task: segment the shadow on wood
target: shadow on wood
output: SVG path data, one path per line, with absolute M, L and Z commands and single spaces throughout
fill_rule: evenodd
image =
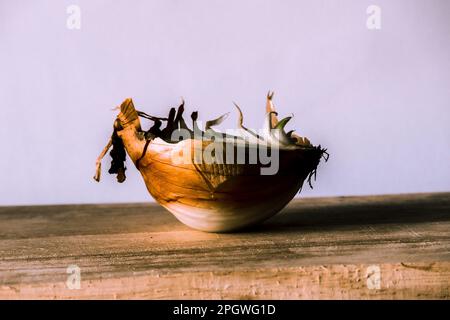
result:
M 450 193 L 437 193 L 431 194 L 399 195 L 360 197 L 318 198 L 301 199 L 293 202 L 278 215 L 262 224 L 244 231 L 249 232 L 276 232 L 281 230 L 300 231 L 304 229 L 318 228 L 322 230 L 331 230 L 348 226 L 363 225 L 396 224 L 411 224 L 425 222 L 450 221 Z

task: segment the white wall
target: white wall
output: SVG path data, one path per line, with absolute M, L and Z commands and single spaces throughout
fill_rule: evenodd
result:
M 127 97 L 133 97 L 139 109 L 161 116 L 185 97 L 188 112 L 198 108 L 201 118 L 207 119 L 233 109 L 232 101 L 238 102 L 244 110 L 247 124 L 256 128 L 262 122 L 266 91 L 275 90 L 275 102 L 283 116 L 294 112 L 295 118 L 290 125 L 315 143 L 327 147 L 331 155 L 329 162 L 319 167 L 315 189 L 304 188 L 304 194 L 310 196 L 450 191 L 450 89 L 450 38 L 449 1 L 401 0 L 375 2 L 381 9 L 381 30 L 368 30 L 366 8 L 374 2 L 358 0 L 334 1 L 213 1 L 209 0 L 169 1 L 55 1 L 0 1 L 0 102 L 1 110 L 0 205 L 23 204 L 150 201 L 141 177 L 129 162 L 127 182 L 118 185 L 113 176 L 107 174 L 108 163 L 105 157 L 103 180 L 99 185 L 92 180 L 95 159 L 109 137 L 115 113 L 111 109 Z M 66 8 L 70 3 L 81 7 L 81 30 L 68 30 Z M 233 127 L 237 118 L 233 114 L 223 126 Z

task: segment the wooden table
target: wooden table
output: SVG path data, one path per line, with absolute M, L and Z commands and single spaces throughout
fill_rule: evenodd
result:
M 74 298 L 223 299 L 294 299 L 313 298 L 361 299 L 450 298 L 450 193 L 435 193 L 365 197 L 310 198 L 293 201 L 282 213 L 253 229 L 231 234 L 211 234 L 192 230 L 178 222 L 173 216 L 156 204 L 80 205 L 0 207 L 0 298 L 14 299 L 21 298 Z

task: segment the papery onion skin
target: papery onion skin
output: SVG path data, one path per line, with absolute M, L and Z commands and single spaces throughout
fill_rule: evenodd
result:
M 155 200 L 178 218 L 181 222 L 195 229 L 210 232 L 231 232 L 261 222 L 274 215 L 287 205 L 302 187 L 304 181 L 314 173 L 325 150 L 311 145 L 295 144 L 299 140 L 290 138 L 284 131 L 268 131 L 268 134 L 256 139 L 272 145 L 279 145 L 279 171 L 272 175 L 261 175 L 262 164 L 228 164 L 206 163 L 198 164 L 193 161 L 174 164 L 171 155 L 178 150 L 190 150 L 194 152 L 195 147 L 205 150 L 212 141 L 190 139 L 171 144 L 156 136 L 148 143 L 141 128 L 140 119 L 130 98 L 122 103 L 118 117 L 121 129 L 116 134 L 122 139 L 125 150 L 136 165 L 138 161 L 138 168 L 149 192 Z M 274 108 L 268 96 L 268 104 L 272 110 L 266 114 L 270 129 L 279 121 L 273 117 Z M 147 144 L 146 152 L 142 152 Z

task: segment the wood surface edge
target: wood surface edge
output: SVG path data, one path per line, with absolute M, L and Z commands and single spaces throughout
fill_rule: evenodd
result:
M 263 268 L 251 270 L 227 271 L 177 272 L 157 272 L 150 274 L 131 276 L 81 280 L 81 289 L 69 289 L 64 281 L 48 283 L 40 283 L 0 286 L 0 299 L 256 299 L 408 299 L 450 299 L 450 262 L 434 262 L 432 263 L 395 263 L 373 264 L 342 264 L 303 266 L 280 268 Z M 379 288 L 374 275 L 378 269 L 380 277 Z

